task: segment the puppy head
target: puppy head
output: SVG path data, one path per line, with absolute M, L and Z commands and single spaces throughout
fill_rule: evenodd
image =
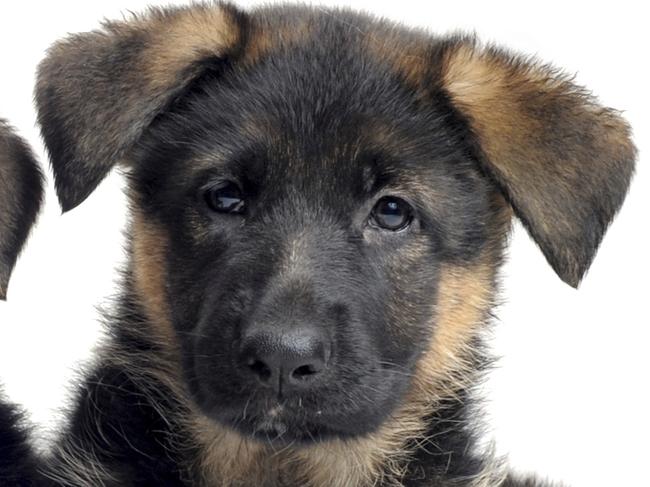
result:
M 204 414 L 251 437 L 307 442 L 335 437 L 361 436 L 380 429 L 390 415 L 410 401 L 434 399 L 437 385 L 467 367 L 478 328 L 487 313 L 510 214 L 514 209 L 561 278 L 575 286 L 588 267 L 606 227 L 624 198 L 633 166 L 634 152 L 625 122 L 550 69 L 477 45 L 472 39 L 435 39 L 346 12 L 321 13 L 306 9 L 271 9 L 245 14 L 226 4 L 157 11 L 124 23 L 108 23 L 102 31 L 75 36 L 56 45 L 41 66 L 37 94 L 40 120 L 64 210 L 80 204 L 114 165 L 122 163 L 129 171 L 133 215 L 132 270 L 135 292 L 156 329 L 179 346 L 185 385 Z
M 10 276 L 20 252 L 27 238 L 41 205 L 43 189 L 42 174 L 30 150 L 21 138 L 15 135 L 9 126 L 0 119 L 0 299 L 5 299 Z

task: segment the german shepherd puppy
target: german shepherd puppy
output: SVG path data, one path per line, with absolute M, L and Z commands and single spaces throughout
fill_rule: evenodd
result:
M 496 292 L 497 274 L 513 215 L 520 219 L 562 281 L 576 287 L 591 263 L 606 228 L 623 202 L 634 167 L 635 151 L 626 122 L 555 69 L 464 36 L 438 37 L 348 11 L 284 6 L 245 12 L 228 3 L 159 9 L 57 42 L 40 66 L 36 94 L 40 125 L 51 159 L 59 199 L 65 212 L 82 203 L 116 164 L 127 172 L 130 205 L 129 258 L 120 299 L 107 319 L 111 336 L 78 394 L 73 413 L 50 457 L 38 458 L 28 448 L 16 414 L 6 405 L 2 414 L 0 477 L 3 485 L 65 486 L 438 487 L 534 486 L 534 480 L 516 480 L 487 453 L 478 450 L 470 423 L 471 391 L 488 362 L 482 343 Z M 38 201 L 17 193 L 15 203 L 2 207 L 3 271 L 6 275 Z M 9 168 L 9 178 L 20 187 L 36 188 L 40 178 Z

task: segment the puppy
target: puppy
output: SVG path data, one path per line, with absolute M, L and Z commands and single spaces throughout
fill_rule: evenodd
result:
M 510 477 L 502 464 L 476 448 L 476 432 L 469 427 L 470 393 L 489 361 L 482 342 L 496 293 L 496 279 L 512 217 L 519 218 L 561 279 L 576 287 L 588 268 L 606 228 L 623 202 L 633 170 L 635 151 L 626 122 L 552 68 L 462 36 L 439 38 L 350 11 L 273 6 L 244 13 L 228 3 L 154 10 L 57 43 L 40 66 L 36 94 L 40 125 L 51 159 L 58 196 L 65 212 L 82 203 L 117 164 L 128 173 L 130 209 L 129 256 L 120 298 L 107 319 L 111 336 L 77 397 L 75 409 L 50 458 L 35 459 L 21 437 L 14 414 L 3 417 L 8 454 L 25 462 L 4 462 L 0 475 L 17 485 L 74 486 L 508 487 L 542 485 Z

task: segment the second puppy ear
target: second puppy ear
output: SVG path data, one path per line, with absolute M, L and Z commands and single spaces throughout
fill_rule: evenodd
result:
M 218 3 L 170 9 L 150 9 L 146 15 L 121 22 L 106 22 L 101 30 L 71 36 L 53 46 L 40 66 L 36 90 L 36 99 L 42 134 L 51 159 L 57 193 L 63 210 L 68 211 L 86 199 L 116 163 L 128 157 L 129 152 L 155 117 L 165 110 L 211 62 L 219 63 L 236 51 L 242 41 L 243 14 L 228 4 Z
M 39 167 L 30 149 L 10 128 L 7 124 L 0 120 L 0 299 L 5 299 L 10 276 L 20 252 L 35 221 L 43 200 L 43 178 Z

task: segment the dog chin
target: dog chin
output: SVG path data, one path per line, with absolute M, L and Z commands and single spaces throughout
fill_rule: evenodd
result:
M 246 417 L 240 414 L 235 417 L 226 417 L 222 414 L 210 414 L 211 419 L 217 423 L 224 426 L 245 438 L 266 444 L 271 444 L 278 447 L 293 445 L 308 445 L 338 439 L 349 439 L 359 436 L 359 432 L 348 431 L 337 424 L 328 424 L 318 412 L 314 413 L 314 418 L 304 417 L 304 412 L 302 418 L 298 421 L 296 413 L 278 404 L 264 413 Z
M 239 433 L 247 436 L 257 441 L 277 446 L 302 445 L 307 446 L 312 444 L 321 443 L 338 439 L 353 438 L 357 435 L 336 430 L 323 425 L 303 424 L 299 426 L 290 424 L 281 420 L 273 419 L 267 420 L 265 419 L 253 424 L 248 428 L 241 428 L 245 425 L 239 425 Z

